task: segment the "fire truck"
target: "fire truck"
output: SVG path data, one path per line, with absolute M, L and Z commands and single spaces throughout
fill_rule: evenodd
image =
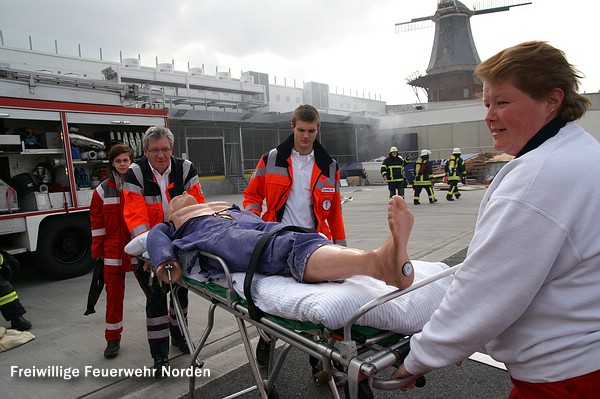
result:
M 0 248 L 25 259 L 43 273 L 55 279 L 72 278 L 86 273 L 92 269 L 89 207 L 94 189 L 108 174 L 107 153 L 113 143 L 122 142 L 131 146 L 136 156 L 142 156 L 141 136 L 149 126 L 168 126 L 168 117 L 162 100 L 139 96 L 139 86 L 76 77 L 58 76 L 42 72 L 32 72 L 0 67 Z

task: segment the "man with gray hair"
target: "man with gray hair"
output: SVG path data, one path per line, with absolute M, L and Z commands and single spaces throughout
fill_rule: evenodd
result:
M 148 233 L 152 227 L 165 221 L 168 205 L 171 199 L 186 192 L 200 203 L 204 203 L 204 198 L 195 167 L 190 161 L 173 156 L 174 134 L 166 127 L 155 126 L 148 128 L 142 139 L 144 156 L 132 163 L 126 174 L 123 187 L 124 201 L 123 211 L 126 224 L 133 238 Z M 167 307 L 167 294 L 153 282 L 150 265 L 144 262 L 139 262 L 135 272 L 136 277 L 146 296 L 146 308 L 148 340 L 155 367 L 158 371 L 155 376 L 163 377 L 164 366 L 168 367 L 169 337 L 171 335 L 171 343 L 185 353 L 189 353 L 189 349 L 185 340 L 181 333 L 172 305 Z M 187 316 L 188 290 L 178 290 L 178 297 Z

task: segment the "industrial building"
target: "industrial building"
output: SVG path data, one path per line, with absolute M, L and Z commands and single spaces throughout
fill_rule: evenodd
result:
M 196 165 L 205 190 L 217 193 L 233 193 L 242 191 L 252 170 L 262 154 L 275 146 L 291 133 L 290 127 L 291 113 L 299 104 L 313 104 L 322 114 L 322 126 L 318 138 L 342 167 L 386 155 L 390 146 L 397 146 L 402 155 L 415 154 L 422 148 L 431 149 L 433 159 L 447 158 L 454 147 L 462 147 L 464 154 L 493 151 L 491 138 L 483 120 L 485 110 L 479 99 L 469 99 L 398 105 L 391 105 L 380 99 L 332 91 L 326 83 L 316 82 L 271 82 L 266 71 L 244 71 L 237 77 L 232 76 L 231 71 L 216 71 L 212 74 L 199 67 L 188 67 L 186 71 L 176 71 L 173 64 L 155 62 L 154 66 L 143 66 L 138 58 L 123 58 L 117 61 L 110 61 L 29 49 L 17 48 L 3 41 L 0 45 L 0 69 L 25 71 L 40 75 L 69 77 L 75 80 L 114 82 L 133 89 L 123 94 L 123 104 L 139 107 L 164 108 L 168 110 L 169 125 L 176 137 L 175 154 L 189 159 Z M 594 107 L 581 122 L 595 137 L 600 138 L 600 93 L 591 95 Z

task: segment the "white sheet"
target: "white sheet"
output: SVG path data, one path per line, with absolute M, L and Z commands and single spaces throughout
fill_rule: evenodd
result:
M 252 293 L 255 304 L 264 312 L 289 319 L 312 322 L 333 329 L 341 328 L 356 310 L 368 302 L 396 289 L 378 280 L 365 276 L 355 276 L 346 280 L 342 283 L 330 283 L 308 284 L 299 283 L 291 277 L 254 275 Z M 356 324 L 407 334 L 417 333 L 430 318 L 439 305 L 452 281 L 452 275 L 444 278 L 401 296 L 370 311 L 358 320 Z M 421 261 L 412 261 L 415 272 L 415 282 L 447 269 L 447 264 Z M 146 234 L 134 238 L 124 250 L 131 255 L 141 255 L 146 249 Z M 245 273 L 234 273 L 232 276 L 235 289 L 240 296 L 245 298 L 243 290 Z M 187 277 L 206 283 L 206 278 L 201 274 L 199 265 L 195 265 Z
M 331 329 L 340 329 L 357 309 L 371 300 L 397 289 L 367 276 L 355 276 L 346 280 L 342 283 L 330 283 L 308 284 L 299 283 L 291 277 L 255 275 L 252 284 L 252 293 L 255 304 L 266 313 L 285 318 L 322 324 Z M 359 319 L 357 324 L 407 334 L 419 332 L 439 305 L 452 280 L 451 275 L 388 302 L 372 310 Z M 415 271 L 415 282 L 445 270 L 449 266 L 445 264 L 420 261 L 412 261 Z M 234 289 L 243 297 L 244 273 L 233 273 Z M 200 276 L 191 275 L 187 277 L 203 280 Z

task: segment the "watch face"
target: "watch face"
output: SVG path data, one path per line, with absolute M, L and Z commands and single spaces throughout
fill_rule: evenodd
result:
M 407 262 L 403 265 L 402 270 L 403 275 L 408 276 L 412 273 L 413 268 L 411 263 L 409 262 Z

